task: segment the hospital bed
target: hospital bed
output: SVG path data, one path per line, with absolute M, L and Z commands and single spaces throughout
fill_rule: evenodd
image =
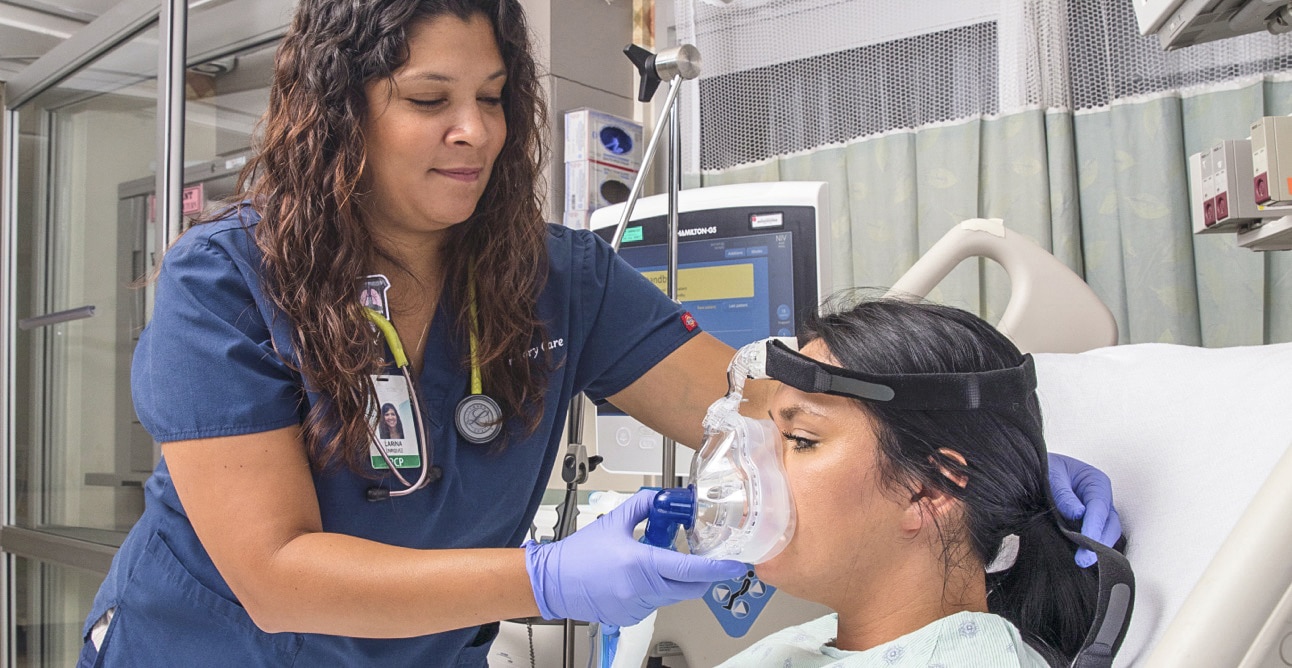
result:
M 1131 624 L 1115 666 L 1273 668 L 1292 665 L 1292 411 L 1292 344 L 1210 349 L 1161 344 L 1115 345 L 1117 329 L 1110 313 L 1080 278 L 1030 240 L 1006 229 L 998 219 L 962 222 L 929 250 L 894 287 L 894 292 L 923 296 L 963 259 L 983 255 L 1001 264 L 1011 278 L 1011 299 L 998 326 L 1024 350 L 1035 354 L 1048 447 L 1099 466 L 1113 479 L 1116 502 L 1129 542 L 1126 553 L 1136 573 L 1136 602 Z M 710 667 L 773 631 L 825 614 L 823 607 L 777 592 L 744 638 L 728 638 L 704 603 L 692 600 L 660 610 L 652 641 L 668 666 Z M 537 665 L 560 665 L 560 645 L 542 641 Z M 491 660 L 491 665 L 530 665 L 526 657 L 513 663 Z

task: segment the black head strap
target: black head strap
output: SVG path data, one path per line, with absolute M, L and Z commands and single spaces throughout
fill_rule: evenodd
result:
M 1124 554 L 1077 532 L 1061 528 L 1062 533 L 1071 541 L 1096 553 L 1098 578 L 1098 597 L 1094 620 L 1080 650 L 1071 663 L 1071 668 L 1109 668 L 1126 635 L 1134 608 L 1135 588 L 1134 576 L 1128 560 Z
M 1022 363 L 1012 368 L 970 373 L 920 374 L 872 374 L 853 371 L 817 361 L 790 349 L 783 342 L 773 339 L 767 343 L 766 369 L 769 376 L 804 392 L 829 394 L 883 402 L 894 408 L 912 410 L 975 410 L 985 408 L 1010 409 L 1021 405 L 1036 388 L 1035 363 L 1030 355 L 1024 355 Z

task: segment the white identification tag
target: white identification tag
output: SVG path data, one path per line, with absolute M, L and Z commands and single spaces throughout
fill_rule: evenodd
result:
M 396 468 L 415 468 L 421 466 L 420 452 L 407 382 L 402 375 L 372 375 L 378 401 L 376 411 L 370 415 L 372 430 Z M 371 462 L 374 469 L 386 469 L 390 468 L 378 448 L 377 441 L 369 445 Z

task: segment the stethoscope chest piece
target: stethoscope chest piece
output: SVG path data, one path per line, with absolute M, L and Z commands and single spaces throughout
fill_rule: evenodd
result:
M 498 403 L 485 394 L 471 394 L 460 400 L 455 412 L 455 424 L 460 436 L 465 440 L 474 444 L 483 444 L 493 441 L 502 431 L 502 412 Z

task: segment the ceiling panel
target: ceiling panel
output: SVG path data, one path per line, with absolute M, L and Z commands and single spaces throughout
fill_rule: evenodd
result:
M 116 0 L 56 0 L 57 5 L 35 0 L 0 0 L 0 81 L 6 81 L 30 63 L 114 4 Z
M 60 38 L 45 35 L 0 24 L 0 81 L 6 81 L 32 61 L 62 41 Z
M 40 11 L 88 22 L 99 16 L 116 4 L 120 0 L 0 0 L 0 5 L 8 5 L 25 7 Z
M 0 0 L 0 81 L 7 81 L 27 65 L 62 41 L 61 35 L 72 35 L 87 23 L 118 4 L 121 0 Z M 294 0 L 190 0 L 190 34 L 189 57 L 199 59 L 230 44 L 252 42 L 282 30 L 289 21 Z

